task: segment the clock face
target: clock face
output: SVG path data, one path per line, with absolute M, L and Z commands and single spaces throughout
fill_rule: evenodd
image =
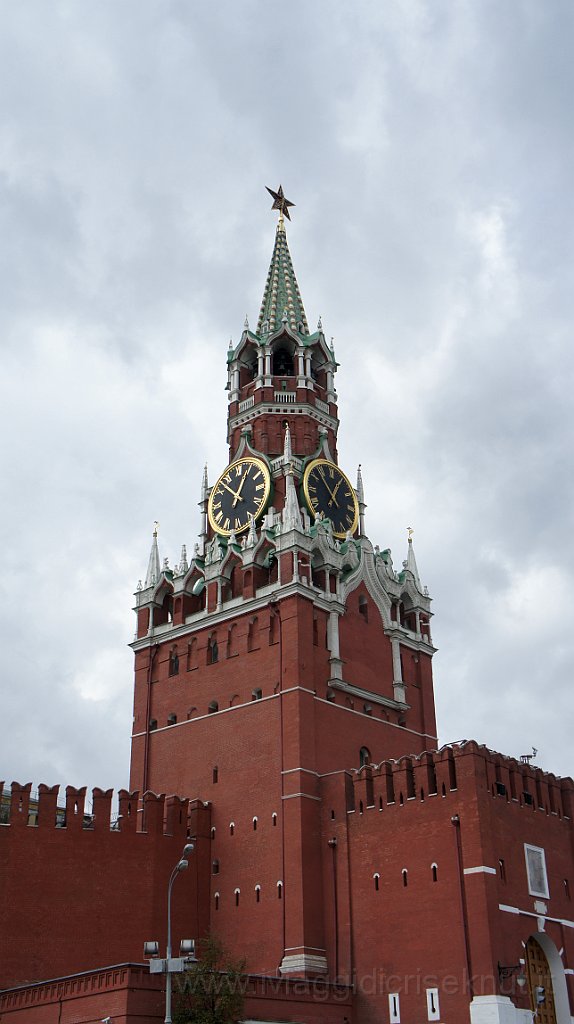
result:
M 334 536 L 344 538 L 349 530 L 352 534 L 357 528 L 359 513 L 358 504 L 354 489 L 345 474 L 334 464 L 324 459 L 315 459 L 306 468 L 303 479 L 303 486 L 306 503 L 315 519 L 322 514 L 331 520 Z
M 262 460 L 252 457 L 246 457 L 231 463 L 220 477 L 211 491 L 208 504 L 208 517 L 212 529 L 221 535 L 229 536 L 233 530 L 237 534 L 249 528 L 251 518 L 255 519 L 263 512 L 269 497 L 271 481 L 268 469 Z

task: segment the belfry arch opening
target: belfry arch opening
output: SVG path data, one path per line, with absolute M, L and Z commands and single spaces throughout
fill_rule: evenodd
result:
M 293 355 L 285 343 L 281 343 L 272 353 L 272 375 L 278 377 L 292 377 L 295 373 L 294 360 Z

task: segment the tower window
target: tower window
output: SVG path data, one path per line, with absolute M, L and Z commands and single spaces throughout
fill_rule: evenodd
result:
M 280 881 L 278 881 L 277 886 L 277 891 L 278 899 L 280 900 L 282 899 L 283 889 L 283 883 Z
M 360 754 L 359 759 L 360 763 L 360 767 L 362 767 L 370 763 L 371 763 L 371 755 L 369 750 L 366 746 L 362 746 L 360 750 Z
M 169 660 L 169 677 L 174 676 L 179 674 L 179 657 L 176 646 L 170 651 Z
M 380 876 L 379 873 L 375 873 L 373 876 L 374 881 L 374 885 L 375 891 L 379 891 Z
M 212 863 L 212 874 L 216 876 L 219 872 L 219 861 L 218 859 L 214 859 Z
M 151 718 L 149 724 L 149 731 L 153 731 L 157 729 L 157 720 L 153 718 Z
M 499 872 L 500 878 L 502 882 L 506 882 L 506 872 L 505 863 L 504 859 L 499 859 Z
M 214 766 L 212 772 L 212 780 L 213 784 L 219 783 L 218 782 L 218 766 Z
M 230 836 L 233 836 L 234 834 L 234 829 L 235 827 L 234 822 L 231 822 L 229 826 L 229 830 Z
M 256 901 L 258 903 L 260 903 L 260 899 L 261 887 L 260 885 L 256 885 L 255 887 Z
M 438 870 L 437 865 L 438 864 L 434 863 L 431 865 L 431 869 L 432 879 L 433 883 L 436 883 L 438 879 Z
M 214 895 L 215 911 L 219 910 L 219 904 L 220 896 L 218 892 L 217 891 Z
M 208 713 L 210 714 L 218 712 L 219 708 L 218 702 L 214 700 L 212 701 L 211 701 L 208 707 Z
M 408 873 L 407 869 L 403 869 L 402 872 L 403 887 L 407 888 L 408 884 Z
M 254 817 L 253 818 L 253 830 L 256 831 L 257 829 L 258 822 L 258 818 L 256 816 Z
M 276 827 L 277 823 L 277 814 L 278 813 L 274 812 L 272 814 L 272 826 L 275 827 Z
M 360 594 L 358 602 L 358 608 L 359 612 L 366 622 L 368 622 L 368 603 L 366 597 Z
M 240 889 L 236 887 L 235 892 L 235 906 L 238 907 L 239 905 L 240 893 Z
M 257 688 L 252 691 L 252 700 L 261 700 L 262 698 L 262 690 L 261 688 Z
M 173 712 L 168 715 L 167 722 L 168 725 L 173 725 L 177 723 L 177 717 L 176 713 Z
M 212 635 L 209 639 L 208 643 L 207 652 L 207 664 L 214 664 L 218 662 L 218 646 L 217 642 L 216 637 Z

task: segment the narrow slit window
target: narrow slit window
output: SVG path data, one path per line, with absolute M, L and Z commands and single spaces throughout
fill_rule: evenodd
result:
M 399 993 L 390 993 L 388 997 L 389 1007 L 389 1020 L 390 1024 L 400 1024 L 400 1008 Z
M 438 1021 L 440 1018 L 439 993 L 437 988 L 431 988 L 426 990 L 427 1006 L 427 1017 L 428 1021 Z

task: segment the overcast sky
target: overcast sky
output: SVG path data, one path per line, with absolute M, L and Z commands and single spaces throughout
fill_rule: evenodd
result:
M 352 476 L 362 462 L 371 542 L 391 548 L 396 567 L 406 555 L 406 528 L 412 525 L 419 570 L 434 600 L 435 684 L 441 742 L 473 737 L 515 757 L 537 747 L 540 767 L 572 775 L 574 632 L 572 334 L 574 11 L 571 0 L 299 0 L 288 4 L 265 0 L 101 0 L 95 2 L 0 2 L 0 390 L 3 571 L 0 575 L 2 671 L 0 779 L 120 788 L 127 784 L 132 705 L 133 590 L 145 572 L 154 520 L 160 520 L 160 554 L 177 562 L 183 541 L 192 549 L 199 529 L 198 498 L 204 461 L 213 480 L 226 464 L 226 349 L 239 338 L 246 313 L 256 323 L 277 220 L 264 186 L 282 187 L 296 206 L 287 232 L 310 327 L 321 317 L 339 360 L 340 464 Z

